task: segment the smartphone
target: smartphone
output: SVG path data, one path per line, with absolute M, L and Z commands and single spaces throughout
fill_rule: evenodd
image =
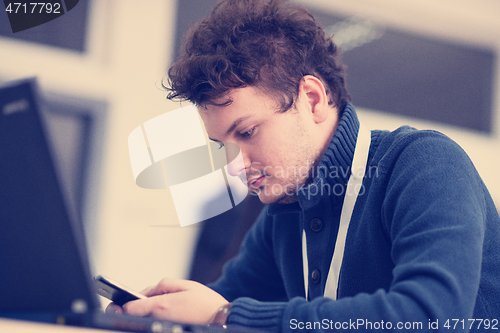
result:
M 133 300 L 142 299 L 147 298 L 147 297 L 120 284 L 106 277 L 100 275 L 95 277 L 95 281 L 98 294 L 112 301 L 117 305 L 122 306 L 126 303 Z

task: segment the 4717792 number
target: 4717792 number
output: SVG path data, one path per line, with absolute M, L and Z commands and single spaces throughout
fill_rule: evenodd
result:
M 22 3 L 9 3 L 7 7 L 6 6 L 6 11 L 10 14 L 40 14 L 44 13 L 51 14 L 61 14 L 61 3 L 39 3 L 35 2 L 29 3 Z
M 449 319 L 444 323 L 443 327 L 453 330 L 458 329 L 464 329 L 468 328 L 470 330 L 483 329 L 490 330 L 488 329 L 495 330 L 499 330 L 498 323 L 498 319 Z

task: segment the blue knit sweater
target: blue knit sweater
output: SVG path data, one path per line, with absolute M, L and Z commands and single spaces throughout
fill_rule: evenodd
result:
M 247 236 L 238 255 L 225 266 L 223 276 L 211 287 L 233 303 L 227 323 L 269 331 L 288 332 L 302 329 L 327 330 L 342 329 L 377 330 L 402 328 L 411 331 L 441 330 L 449 332 L 454 329 L 480 331 L 488 325 L 500 328 L 500 219 L 488 191 L 467 155 L 457 144 L 440 133 L 403 127 L 393 132 L 373 131 L 366 174 L 353 213 L 347 235 L 336 300 L 322 297 L 336 239 L 345 190 L 353 157 L 359 123 L 352 105 L 348 104 L 329 146 L 321 161 L 313 183 L 299 193 L 298 202 L 291 204 L 273 204 L 266 207 Z M 309 274 L 316 270 L 315 279 L 309 276 L 309 302 L 305 298 L 301 244 L 302 229 L 307 233 Z M 480 323 L 471 319 L 490 319 Z

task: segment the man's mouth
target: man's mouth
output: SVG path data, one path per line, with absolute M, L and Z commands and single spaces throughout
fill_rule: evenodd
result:
M 250 190 L 255 190 L 262 186 L 263 182 L 264 182 L 266 178 L 264 175 L 262 176 L 248 180 L 247 184 Z

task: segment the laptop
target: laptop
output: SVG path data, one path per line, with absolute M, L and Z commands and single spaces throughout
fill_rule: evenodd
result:
M 155 332 L 217 332 L 223 328 L 182 324 L 146 317 L 106 314 L 102 312 L 91 274 L 82 226 L 68 208 L 55 169 L 37 103 L 37 90 L 35 80 L 26 80 L 0 87 L 0 317 L 15 319 L 124 331 Z M 234 328 L 235 331 L 248 331 Z

